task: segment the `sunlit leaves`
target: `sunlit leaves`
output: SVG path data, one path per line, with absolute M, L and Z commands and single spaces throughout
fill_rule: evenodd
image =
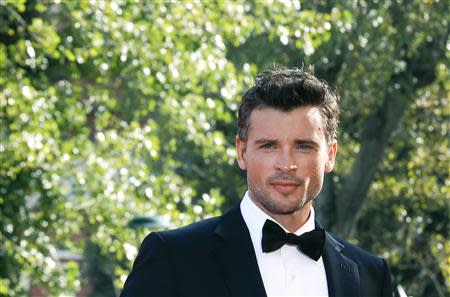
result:
M 427 270 L 447 276 L 444 260 L 433 266 L 434 261 L 448 257 L 448 242 L 440 233 L 448 220 L 446 216 L 448 191 L 448 109 L 449 74 L 447 63 L 438 63 L 436 81 L 415 95 L 409 82 L 421 77 L 405 77 L 390 86 L 390 78 L 407 72 L 409 61 L 424 42 L 436 40 L 448 26 L 440 1 L 339 1 L 330 5 L 322 1 L 193 2 L 129 1 L 2 1 L 0 6 L 5 25 L 0 30 L 3 39 L 0 45 L 0 125 L 0 174 L 0 243 L 0 294 L 21 295 L 21 279 L 30 276 L 35 284 L 45 286 L 54 295 L 71 295 L 82 286 L 85 272 L 74 261 L 62 264 L 56 255 L 59 249 L 66 248 L 80 255 L 91 251 L 87 242 L 96 246 L 99 259 L 111 259 L 107 266 L 117 288 L 122 286 L 140 242 L 148 229 L 128 230 L 127 223 L 136 216 L 158 215 L 172 228 L 218 214 L 238 201 L 245 189 L 245 180 L 235 165 L 235 118 L 240 96 L 251 84 L 254 73 L 275 63 L 297 66 L 302 62 L 314 63 L 318 73 L 339 87 L 342 98 L 342 125 L 338 160 L 334 177 L 337 189 L 349 174 L 354 157 L 361 149 L 361 126 L 386 95 L 405 90 L 401 95 L 414 100 L 400 128 L 395 133 L 371 188 L 371 202 L 365 206 L 367 211 L 379 215 L 361 219 L 360 230 L 371 230 L 361 235 L 360 242 L 387 257 L 394 265 L 395 278 L 415 290 L 421 281 L 405 272 L 403 265 L 420 272 L 420 265 L 412 260 L 421 255 L 416 248 L 423 238 L 430 238 L 430 244 L 423 247 L 434 256 L 426 259 Z M 431 48 L 419 61 L 430 61 L 436 54 Z

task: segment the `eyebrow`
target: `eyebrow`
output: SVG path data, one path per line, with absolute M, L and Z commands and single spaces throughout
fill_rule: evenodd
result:
M 316 147 L 319 145 L 316 141 L 309 139 L 296 139 L 295 142 L 297 144 L 306 144 L 311 145 Z M 274 143 L 275 143 L 278 141 L 274 139 L 262 138 L 254 141 L 255 144 Z
M 299 139 L 294 142 L 297 144 L 307 144 L 313 146 L 317 146 L 319 145 L 316 141 L 309 139 Z
M 254 144 L 255 143 L 258 144 L 269 143 L 273 143 L 277 142 L 277 141 L 273 139 L 269 139 L 264 138 L 260 139 L 255 140 Z

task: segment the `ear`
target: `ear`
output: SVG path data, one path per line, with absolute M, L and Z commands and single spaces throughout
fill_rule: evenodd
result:
M 245 158 L 246 144 L 247 143 L 243 140 L 238 137 L 240 136 L 236 137 L 236 147 L 237 161 L 240 169 L 244 171 L 247 169 Z
M 337 141 L 335 140 L 334 139 L 332 143 L 328 148 L 328 152 L 327 161 L 325 165 L 325 173 L 328 173 L 332 171 L 334 167 L 335 160 L 337 152 Z

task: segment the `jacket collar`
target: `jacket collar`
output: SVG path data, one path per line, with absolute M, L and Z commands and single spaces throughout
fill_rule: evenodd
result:
M 214 253 L 217 260 L 220 264 L 229 292 L 229 296 L 267 296 L 260 273 L 249 231 L 242 216 L 240 209 L 240 205 L 238 204 L 222 217 L 214 232 L 217 237 L 216 246 Z M 360 296 L 359 288 L 360 284 L 358 267 L 355 262 L 344 255 L 345 247 L 335 239 L 327 232 L 323 254 L 323 259 L 326 273 L 329 297 L 350 296 Z M 316 220 L 316 227 L 320 225 Z
M 225 281 L 229 290 L 229 296 L 266 296 L 266 294 L 252 243 L 248 229 L 244 221 L 238 204 L 222 217 L 214 232 L 218 236 L 217 245 L 214 252 L 217 259 L 221 266 Z
M 326 231 L 326 236 L 325 245 L 323 253 L 323 258 L 327 279 L 329 297 L 348 296 L 360 296 L 359 288 L 360 284 L 359 273 L 357 264 L 352 260 L 347 257 L 343 253 L 345 249 L 343 245 L 336 240 Z

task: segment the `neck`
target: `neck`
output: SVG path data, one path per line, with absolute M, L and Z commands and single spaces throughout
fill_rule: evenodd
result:
M 268 214 L 287 230 L 292 233 L 296 231 L 306 223 L 310 215 L 311 209 L 311 201 L 307 203 L 302 207 L 302 208 L 291 214 L 284 215 L 280 215 Z
M 312 201 L 308 201 L 303 207 L 292 213 L 286 214 L 274 214 L 267 211 L 260 204 L 256 202 L 251 198 L 254 203 L 262 210 L 287 230 L 292 233 L 296 232 L 296 231 L 306 223 L 311 213 L 311 209 Z

